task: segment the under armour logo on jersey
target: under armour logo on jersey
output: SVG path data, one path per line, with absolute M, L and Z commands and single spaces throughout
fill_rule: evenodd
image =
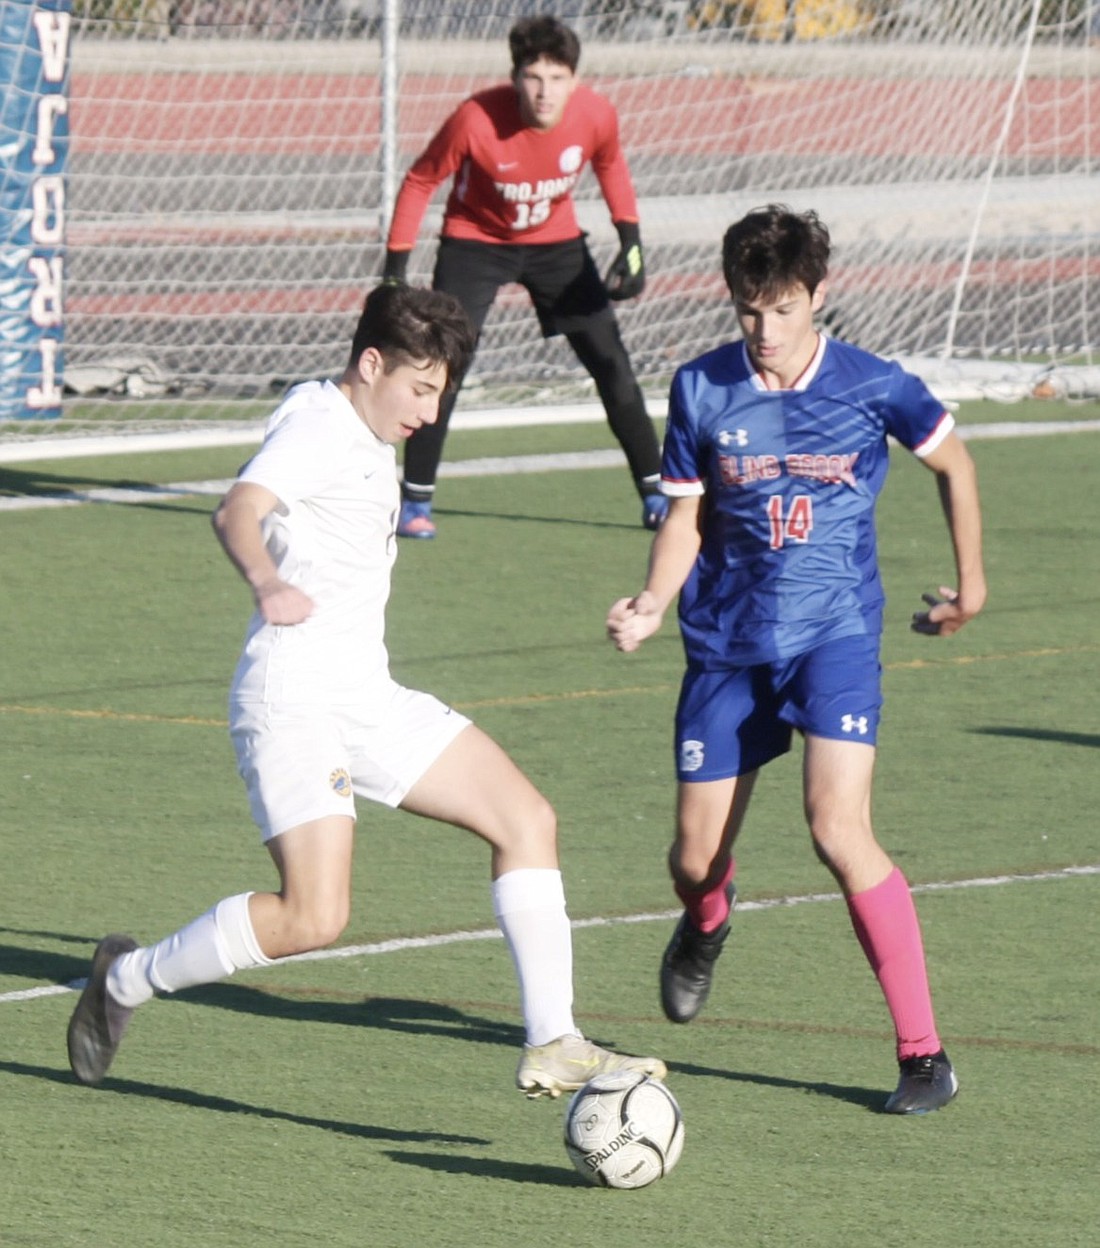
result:
M 842 731 L 849 734 L 854 733 L 861 735 L 866 735 L 869 729 L 869 724 L 867 716 L 854 716 L 850 714 L 842 715 L 841 724 Z
M 748 445 L 749 437 L 747 430 L 739 427 L 736 431 L 722 430 L 718 435 L 717 440 L 719 444 L 724 447 L 735 444 L 739 447 L 744 447 Z
M 693 772 L 698 770 L 702 767 L 704 760 L 704 743 L 697 740 L 686 740 L 681 743 L 680 750 L 680 769 L 684 772 Z

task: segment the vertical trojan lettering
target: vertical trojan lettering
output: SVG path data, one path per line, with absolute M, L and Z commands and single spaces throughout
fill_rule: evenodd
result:
M 4 115 L 10 134 L 0 151 L 0 230 L 2 290 L 6 315 L 0 319 L 0 346 L 6 363 L 0 380 L 0 419 L 57 418 L 61 413 L 63 366 L 64 307 L 71 7 L 71 0 L 6 0 L 0 7 L 0 73 L 10 86 Z

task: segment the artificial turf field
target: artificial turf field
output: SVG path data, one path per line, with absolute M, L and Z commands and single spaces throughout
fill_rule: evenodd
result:
M 95 941 L 110 929 L 153 941 L 230 893 L 272 886 L 274 873 L 251 825 L 224 724 L 224 699 L 250 602 L 208 528 L 213 496 L 167 496 L 138 502 L 1 512 L 0 821 L 0 1244 L 115 1248 L 278 1245 L 677 1247 L 723 1245 L 1092 1246 L 1097 1226 L 1098 947 L 1100 600 L 1098 434 L 1049 434 L 972 442 L 982 480 L 991 596 L 986 612 L 952 640 L 917 637 L 906 626 L 922 592 L 950 581 L 951 560 L 930 474 L 899 452 L 880 506 L 880 546 L 889 600 L 884 652 L 886 704 L 874 806 L 878 834 L 917 887 L 940 1028 L 962 1080 L 958 1101 L 928 1119 L 896 1119 L 877 1112 L 897 1076 L 886 1009 L 801 823 L 797 751 L 765 770 L 738 854 L 741 909 L 705 1015 L 686 1028 L 663 1021 L 655 977 L 674 906 L 663 863 L 672 813 L 670 725 L 681 656 L 673 624 L 634 656 L 617 655 L 602 634 L 607 604 L 639 586 L 649 545 L 624 468 L 454 478 L 440 485 L 438 541 L 401 544 L 387 633 L 396 676 L 466 709 L 513 753 L 556 804 L 575 941 L 577 1019 L 596 1040 L 665 1057 L 688 1130 L 683 1160 L 666 1180 L 635 1194 L 584 1187 L 560 1147 L 561 1103 L 527 1102 L 511 1086 L 521 1038 L 511 962 L 492 929 L 485 851 L 472 837 L 372 806 L 361 810 L 353 916 L 338 955 L 284 964 L 144 1007 L 101 1089 L 77 1086 L 65 1061 L 64 1029 Z M 79 488 L 230 477 L 247 452 L 236 449 L 0 466 L 0 498 Z M 606 448 L 608 432 L 600 425 L 451 435 L 448 458 Z M 960 424 L 1100 416 L 1096 408 L 963 408 Z

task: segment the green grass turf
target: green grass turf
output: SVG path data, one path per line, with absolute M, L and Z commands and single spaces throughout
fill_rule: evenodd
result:
M 1097 1080 L 1095 875 L 923 892 L 919 899 L 939 1020 L 964 1085 L 957 1104 L 925 1120 L 896 1120 L 875 1112 L 895 1078 L 887 1015 L 837 900 L 743 912 L 705 1017 L 682 1029 L 661 1020 L 654 984 L 668 920 L 585 928 L 576 931 L 577 1018 L 598 1040 L 664 1056 L 688 1126 L 685 1156 L 671 1177 L 638 1194 L 583 1187 L 560 1148 L 561 1104 L 527 1103 L 511 1087 L 520 1036 L 511 965 L 499 939 L 280 966 L 154 1003 L 140 1012 L 110 1077 L 94 1092 L 71 1081 L 63 1048 L 73 993 L 0 1002 L 1 1244 L 134 1245 L 553 1245 L 1058 1245 L 1093 1244 L 1100 1212 L 1091 1088 Z M 0 920 L 0 996 L 82 976 L 96 938 L 115 927 L 154 940 L 227 894 L 274 881 L 248 816 L 224 725 L 224 700 L 249 601 L 208 531 L 209 498 L 5 513 L 0 566 L 3 911 Z M 985 499 L 991 598 L 985 614 L 950 641 L 915 636 L 906 627 L 921 592 L 950 579 L 950 556 L 929 473 L 899 453 L 879 512 L 889 600 L 884 657 L 887 702 L 874 809 L 880 836 L 916 884 L 1048 872 L 1100 862 L 1096 820 L 1098 546 L 1093 434 L 974 443 Z M 624 470 L 449 480 L 439 492 L 440 539 L 401 545 L 388 633 L 396 675 L 456 702 L 503 742 L 556 802 L 572 917 L 656 914 L 674 907 L 663 865 L 672 812 L 670 721 L 681 657 L 673 626 L 634 656 L 616 655 L 602 635 L 608 602 L 637 588 L 649 547 Z M 485 853 L 471 837 L 371 806 L 362 810 L 353 917 L 342 944 L 491 927 Z M 738 857 L 745 901 L 831 892 L 801 823 L 797 752 L 764 772 Z M 52 463 L 42 470 L 82 485 L 232 475 L 240 450 Z M 450 458 L 606 446 L 602 425 L 454 437 Z

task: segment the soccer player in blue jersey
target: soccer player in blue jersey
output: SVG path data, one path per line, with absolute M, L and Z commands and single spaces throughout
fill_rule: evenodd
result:
M 733 851 L 760 767 L 789 750 L 794 728 L 804 736 L 804 805 L 815 850 L 842 888 L 857 937 L 879 981 L 895 1026 L 900 1077 L 885 1111 L 912 1114 L 937 1110 L 953 1098 L 959 1084 L 936 1031 L 919 923 L 907 882 L 875 837 L 869 812 L 881 701 L 879 648 L 884 599 L 876 557 L 874 507 L 886 475 L 888 435 L 915 454 L 934 473 L 954 550 L 957 587 L 926 596 L 911 625 L 919 633 L 949 636 L 981 610 L 985 600 L 979 496 L 974 465 L 948 414 L 921 381 L 891 362 L 822 334 L 813 323 L 825 300 L 831 238 L 816 214 L 770 204 L 733 224 L 723 239 L 723 267 L 742 337 L 682 366 L 672 383 L 661 483 L 671 500 L 669 517 L 654 539 L 644 589 L 612 605 L 607 632 L 621 651 L 632 651 L 657 630 L 676 595 L 687 663 L 676 714 L 677 828 L 668 859 L 675 889 L 685 908 L 662 960 L 661 993 L 665 1014 L 676 1023 L 692 1020 L 706 1001 L 735 900 Z

